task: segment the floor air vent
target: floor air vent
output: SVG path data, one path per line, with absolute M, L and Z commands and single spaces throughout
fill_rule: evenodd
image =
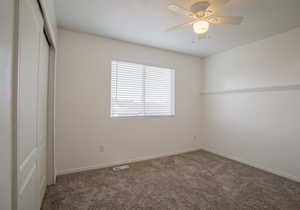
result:
M 124 165 L 116 167 L 115 168 L 114 166 L 113 171 L 117 171 L 122 170 L 129 169 L 129 165 Z

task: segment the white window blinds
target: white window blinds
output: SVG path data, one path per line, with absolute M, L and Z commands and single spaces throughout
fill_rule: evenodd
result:
M 175 114 L 175 74 L 174 70 L 163 68 L 148 66 L 143 65 L 117 61 L 112 61 L 111 88 L 111 116 L 114 117 L 139 116 L 166 116 Z

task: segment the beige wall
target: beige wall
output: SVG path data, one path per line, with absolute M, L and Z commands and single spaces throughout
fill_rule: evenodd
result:
M 203 148 L 214 152 L 287 177 L 300 181 L 300 154 L 299 150 L 300 146 L 300 44 L 300 27 L 296 29 L 250 44 L 233 49 L 229 51 L 212 56 L 204 60 L 205 64 L 205 70 L 204 75 L 205 87 L 204 91 L 213 92 L 213 94 L 203 95 L 203 120 L 204 120 L 202 144 Z M 240 90 L 231 92 L 227 90 Z
M 0 3 L 0 72 L 0 210 L 10 210 L 12 206 L 12 125 L 12 112 L 13 104 L 12 100 L 13 86 L 13 58 L 14 16 L 14 1 L 10 0 L 1 0 Z
M 292 179 L 300 181 L 300 166 L 297 162 L 300 158 L 300 128 L 300 96 L 300 47 L 299 43 L 300 29 L 297 28 L 288 32 L 230 50 L 204 59 L 146 47 L 80 33 L 59 29 L 59 53 L 57 77 L 56 128 L 56 165 L 59 173 L 66 173 L 83 169 L 105 166 L 128 160 L 141 159 L 195 149 L 200 147 L 219 154 L 269 171 Z M 121 60 L 176 69 L 176 117 L 157 117 L 149 118 L 137 117 L 117 119 L 110 119 L 110 60 Z M 104 145 L 104 152 L 99 151 L 100 145 Z M 197 141 L 193 140 L 193 136 L 197 136 Z M 200 96 L 200 92 L 206 93 Z
M 205 61 L 205 75 L 204 79 L 205 83 L 205 91 L 219 91 L 235 89 L 251 88 L 300 84 L 300 61 L 299 57 L 300 53 L 300 28 L 296 28 L 285 33 L 279 34 L 260 41 L 249 44 L 209 57 Z
M 60 29 L 58 35 L 59 47 L 57 68 L 56 111 L 56 166 L 59 174 L 89 168 L 105 166 L 128 160 L 142 159 L 190 150 L 199 148 L 199 139 L 201 135 L 199 127 L 200 115 L 200 96 L 201 84 L 199 80 L 201 76 L 201 62 L 199 58 L 181 54 L 104 38 Z M 144 117 L 110 118 L 110 77 L 112 60 L 118 60 L 171 68 L 176 70 L 176 117 Z M 104 145 L 104 152 L 100 152 L 100 145 Z M 194 141 L 194 135 L 198 138 Z

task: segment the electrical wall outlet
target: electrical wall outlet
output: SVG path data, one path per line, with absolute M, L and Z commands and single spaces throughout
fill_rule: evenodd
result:
M 105 146 L 101 145 L 99 147 L 99 152 L 104 152 L 104 147 Z
M 193 140 L 196 141 L 197 140 L 197 136 L 195 136 L 197 135 L 193 136 Z

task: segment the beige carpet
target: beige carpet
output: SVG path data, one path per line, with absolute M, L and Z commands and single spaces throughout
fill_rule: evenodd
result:
M 114 172 L 111 168 L 88 171 L 79 173 L 61 176 L 57 177 L 57 184 L 52 186 L 48 187 L 42 209 L 47 210 L 74 210 L 85 209 L 94 210 L 98 209 L 113 210 L 125 209 L 132 210 L 144 209 L 155 210 L 166 210 L 170 209 L 183 210 L 191 209 L 212 210 L 240 210 L 244 209 L 259 210 L 265 209 L 300 210 L 300 184 L 230 160 L 202 151 L 198 151 L 185 154 L 130 164 L 130 169 Z

